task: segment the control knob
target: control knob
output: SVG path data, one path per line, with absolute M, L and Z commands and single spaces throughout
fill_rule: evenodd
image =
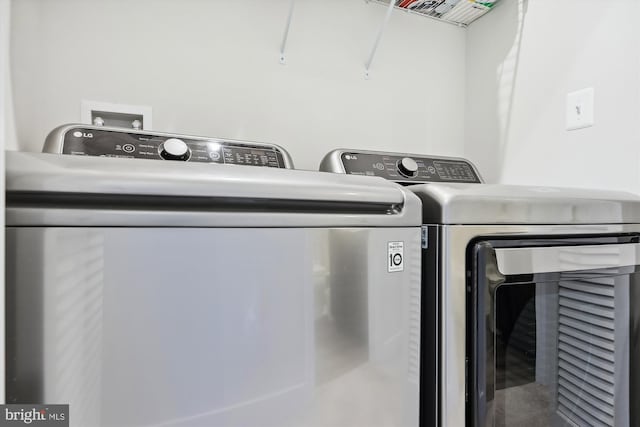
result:
M 398 161 L 397 166 L 398 170 L 400 174 L 406 177 L 415 177 L 418 172 L 418 164 L 411 157 L 405 157 Z
M 171 138 L 166 140 L 159 146 L 160 156 L 166 160 L 181 160 L 185 161 L 189 159 L 190 155 L 190 150 L 186 143 L 182 140 L 177 138 Z

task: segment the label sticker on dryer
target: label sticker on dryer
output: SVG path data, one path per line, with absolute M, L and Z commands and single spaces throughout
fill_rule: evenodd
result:
M 404 270 L 404 256 L 403 251 L 404 241 L 396 241 L 394 242 L 388 242 L 388 251 L 387 262 L 388 272 L 399 272 Z

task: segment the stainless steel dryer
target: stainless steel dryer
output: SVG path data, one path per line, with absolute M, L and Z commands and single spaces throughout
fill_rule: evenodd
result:
M 205 426 L 209 427 L 298 426 L 417 426 L 418 420 L 420 257 L 420 201 L 415 195 L 386 181 L 291 170 L 291 162 L 285 150 L 274 145 L 77 125 L 60 128 L 47 140 L 46 154 L 7 152 L 6 396 L 9 403 L 69 404 L 71 426 Z
M 640 199 L 628 193 L 484 184 L 475 166 L 465 159 L 351 150 L 335 150 L 323 159 L 320 170 L 349 174 L 382 177 L 409 187 L 423 202 L 422 277 L 421 426 L 453 427 L 518 426 L 640 426 L 640 372 L 635 365 L 640 358 Z

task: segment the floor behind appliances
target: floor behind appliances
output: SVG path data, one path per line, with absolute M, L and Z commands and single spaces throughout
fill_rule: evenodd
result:
M 421 384 L 421 425 L 426 427 L 543 426 L 636 426 L 640 424 L 640 371 L 633 366 L 640 356 L 640 198 L 632 194 L 589 190 L 483 184 L 476 168 L 466 159 L 353 150 L 337 150 L 326 155 L 320 169 L 341 173 L 382 177 L 406 186 L 421 198 L 423 205 L 423 240 Z
M 269 167 L 254 167 L 178 161 L 149 160 L 96 157 L 106 153 L 148 152 L 150 157 L 186 159 L 175 139 L 187 144 L 189 158 L 207 150 L 244 162 L 269 163 L 269 150 L 287 158 L 280 147 L 139 132 L 116 133 L 92 146 L 99 129 L 66 129 L 59 141 L 70 140 L 77 155 L 7 152 L 7 403 L 69 403 L 72 426 L 417 426 L 418 409 L 419 281 L 420 210 L 418 198 L 390 182 Z

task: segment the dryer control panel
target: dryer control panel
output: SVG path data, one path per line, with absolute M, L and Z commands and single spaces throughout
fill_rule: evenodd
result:
M 241 141 L 134 130 L 83 125 L 66 125 L 53 130 L 47 138 L 43 151 L 51 153 L 90 156 L 179 161 L 257 166 L 292 169 L 293 165 L 290 157 L 284 149 L 274 144 Z
M 433 182 L 468 183 L 482 183 L 482 180 L 474 165 L 466 159 L 458 158 L 438 157 L 396 153 L 350 150 L 334 150 L 325 156 L 320 167 L 321 171 L 359 175 L 384 177 L 389 180 L 404 184 L 414 184 Z

